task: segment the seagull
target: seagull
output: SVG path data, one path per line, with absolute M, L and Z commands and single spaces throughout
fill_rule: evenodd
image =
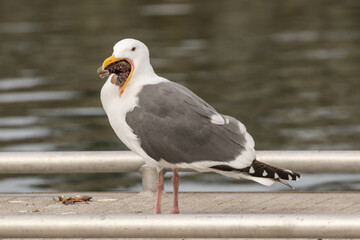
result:
M 175 214 L 179 213 L 178 200 L 179 178 L 178 169 L 186 168 L 201 172 L 213 172 L 230 177 L 248 179 L 267 186 L 279 182 L 291 187 L 285 180 L 300 180 L 300 175 L 290 170 L 285 170 L 257 161 L 254 146 L 254 140 L 241 122 L 232 117 L 218 113 L 214 108 L 186 87 L 159 76 L 154 71 L 150 63 L 149 50 L 145 44 L 135 39 L 127 38 L 118 42 L 114 45 L 112 55 L 103 61 L 102 65 L 97 72 L 101 78 L 108 77 L 101 90 L 101 101 L 111 126 L 118 137 L 128 148 L 142 157 L 147 165 L 155 167 L 158 173 L 157 186 L 157 196 L 155 208 L 155 214 L 161 214 L 161 197 L 164 183 L 163 174 L 164 168 L 173 170 L 173 206 L 171 213 Z

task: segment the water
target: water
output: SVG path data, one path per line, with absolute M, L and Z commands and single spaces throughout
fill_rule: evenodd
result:
M 119 141 L 109 125 L 101 106 L 98 94 L 103 82 L 95 72 L 104 59 L 111 54 L 114 43 L 125 37 L 138 38 L 150 47 L 152 65 L 158 74 L 187 86 L 215 107 L 218 111 L 235 117 L 241 120 L 255 139 L 257 150 L 355 150 L 360 148 L 360 2 L 356 0 L 340 1 L 319 1 L 305 2 L 300 0 L 256 1 L 121 1 L 52 1 L 0 0 L 0 151 L 67 151 L 126 150 L 125 146 Z M 56 191 L 85 191 L 140 190 L 140 176 L 136 173 L 123 174 L 80 174 L 58 175 L 1 176 L 0 192 Z M 285 190 L 281 185 L 268 188 L 211 174 L 196 175 L 187 173 L 183 177 L 181 191 L 196 191 Z M 294 186 L 301 190 L 358 190 L 360 179 L 356 174 L 308 174 Z

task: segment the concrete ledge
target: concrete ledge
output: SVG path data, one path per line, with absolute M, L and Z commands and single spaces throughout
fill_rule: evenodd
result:
M 182 214 L 360 214 L 360 193 L 354 192 L 313 193 L 285 192 L 253 192 L 219 193 L 179 193 L 179 206 Z M 0 194 L 0 210 L 1 214 L 15 214 L 19 215 L 28 214 L 57 214 L 61 215 L 84 214 L 152 214 L 154 209 L 155 201 L 155 194 L 147 192 L 137 193 L 87 193 L 47 193 L 25 194 Z M 58 201 L 57 197 L 62 195 L 69 196 L 86 195 L 93 196 L 92 200 L 89 204 L 83 203 L 77 203 L 73 205 L 65 205 Z M 164 213 L 171 211 L 172 203 L 172 193 L 165 193 L 162 198 L 162 209 Z
M 0 194 L 0 238 L 117 238 L 121 237 L 135 238 L 251 238 L 360 238 L 360 193 L 351 192 L 319 193 L 280 192 L 204 193 L 180 193 L 179 197 L 181 214 L 177 215 L 164 214 L 160 215 L 153 215 L 155 200 L 155 194 L 148 192 L 140 193 L 48 193 L 26 194 Z M 91 202 L 66 205 L 58 201 L 57 197 L 63 195 L 68 196 L 87 195 L 93 197 Z M 172 204 L 172 193 L 165 193 L 163 197 L 162 209 L 164 213 L 170 212 Z

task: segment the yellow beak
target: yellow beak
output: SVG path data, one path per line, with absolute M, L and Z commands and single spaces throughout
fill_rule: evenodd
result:
M 130 64 L 131 66 L 131 70 L 129 75 L 125 82 L 121 88 L 119 88 L 120 92 L 120 97 L 124 91 L 124 90 L 130 79 L 134 71 L 135 66 L 134 66 L 133 62 L 129 59 L 126 59 Z M 115 58 L 115 56 L 113 55 L 104 60 L 104 61 L 102 65 L 102 69 L 103 69 L 110 64 L 116 62 L 120 61 L 125 59 L 126 58 Z
M 123 60 L 123 58 L 115 58 L 115 56 L 113 55 L 104 60 L 103 64 L 102 65 L 102 69 L 103 69 L 107 66 L 112 63 L 117 62 L 121 60 Z

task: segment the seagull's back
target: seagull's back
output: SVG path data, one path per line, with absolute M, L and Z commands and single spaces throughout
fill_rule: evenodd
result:
M 168 81 L 156 84 L 144 86 L 138 95 L 138 105 L 131 111 L 126 114 L 126 122 L 139 138 L 142 149 L 146 152 L 148 156 L 157 161 L 159 165 L 168 163 L 180 167 L 204 168 L 205 169 L 218 163 L 229 162 L 235 160 L 238 156 L 242 156 L 239 162 L 234 163 L 235 167 L 242 168 L 251 165 L 252 161 L 255 157 L 254 143 L 251 137 L 246 131 L 245 127 L 238 121 L 231 117 L 221 115 L 213 108 L 202 99 L 186 88 L 178 84 Z

